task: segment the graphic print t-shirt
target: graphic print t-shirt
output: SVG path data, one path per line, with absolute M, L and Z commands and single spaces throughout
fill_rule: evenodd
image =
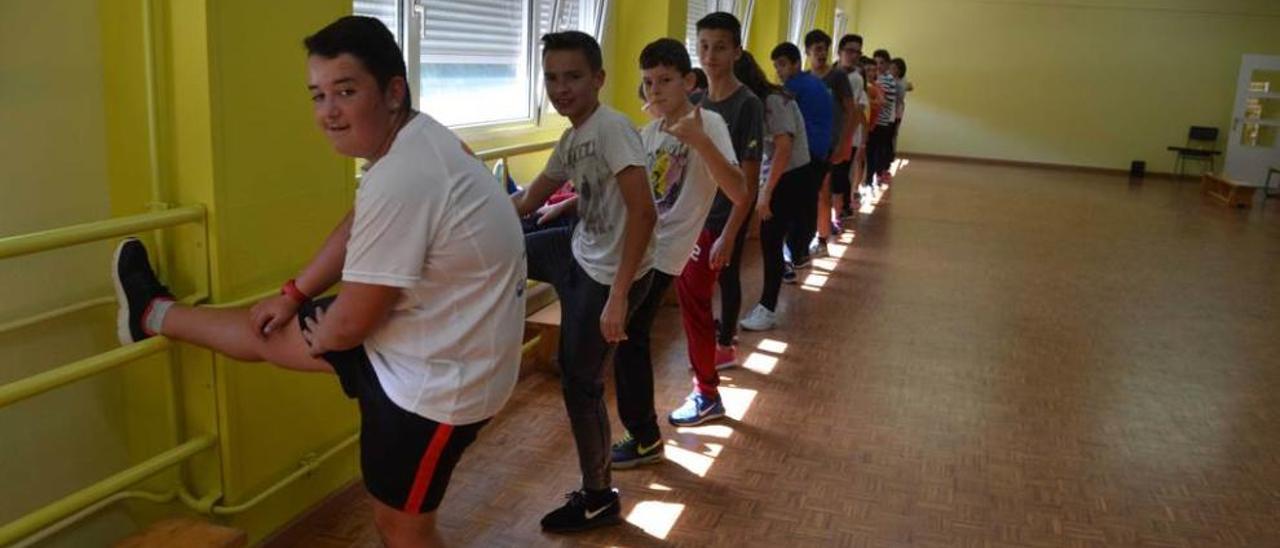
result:
M 612 285 L 623 251 L 623 235 L 627 211 L 616 175 L 630 166 L 646 167 L 646 157 L 638 133 L 627 118 L 606 105 L 602 105 L 579 127 L 571 128 L 564 133 L 549 159 L 545 171 L 546 175 L 556 180 L 573 182 L 579 194 L 578 208 L 579 220 L 572 237 L 572 251 L 576 260 L 593 280 L 604 285 Z M 636 271 L 637 280 L 652 268 L 652 238 Z
M 641 132 L 641 139 L 649 160 L 648 178 L 659 216 L 654 235 L 655 247 L 653 268 L 673 276 L 680 275 L 695 245 L 718 189 L 703 158 L 688 146 L 661 129 L 663 120 L 653 120 Z M 703 122 L 703 130 L 730 164 L 737 164 L 729 131 L 723 119 L 715 112 L 703 110 L 701 114 Z

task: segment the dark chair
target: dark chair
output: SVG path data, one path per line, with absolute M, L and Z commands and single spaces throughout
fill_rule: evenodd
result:
M 1168 150 L 1176 153 L 1175 166 L 1175 174 L 1184 175 L 1187 162 L 1199 162 L 1202 167 L 1207 163 L 1209 172 L 1214 172 L 1216 165 L 1216 157 L 1222 153 L 1215 148 L 1219 133 L 1219 129 L 1215 127 L 1192 126 L 1189 131 L 1186 146 L 1168 146 Z

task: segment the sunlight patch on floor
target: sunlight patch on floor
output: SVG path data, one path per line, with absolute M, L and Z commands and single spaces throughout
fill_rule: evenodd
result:
M 726 409 L 726 415 L 733 419 L 741 421 L 752 404 L 758 392 L 752 389 L 729 387 L 719 387 L 722 401 Z
M 829 279 L 829 276 L 816 272 L 810 272 L 802 283 L 802 289 L 817 292 L 819 292 L 825 285 Z
M 675 441 L 669 439 L 664 450 L 665 458 L 699 477 L 705 477 L 707 472 L 714 463 L 714 457 L 689 450 L 679 446 Z
M 768 375 L 772 373 L 778 362 L 778 358 L 773 356 L 757 352 L 752 352 L 741 365 L 745 369 L 764 375 Z
M 757 349 L 760 350 L 777 354 L 785 353 L 788 347 L 787 343 L 773 339 L 765 338 L 757 345 Z
M 727 425 L 721 424 L 706 424 L 702 425 L 689 427 L 679 427 L 676 429 L 677 433 L 698 435 L 726 439 L 730 438 L 734 432 L 733 428 Z
M 626 521 L 642 529 L 648 534 L 664 541 L 685 508 L 684 504 L 655 501 L 643 501 L 636 504 L 626 518 Z

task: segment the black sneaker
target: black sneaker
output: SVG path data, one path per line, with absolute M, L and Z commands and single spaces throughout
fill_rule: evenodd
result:
M 543 517 L 541 524 L 544 531 L 558 533 L 582 531 L 599 527 L 619 524 L 622 520 L 619 494 L 616 489 L 610 489 L 604 495 L 596 496 L 588 495 L 583 489 L 565 495 L 568 500 L 566 504 Z M 597 498 L 600 500 L 588 500 Z
M 628 433 L 622 440 L 613 444 L 611 448 L 612 462 L 610 466 L 614 469 L 626 469 L 635 467 L 640 465 L 661 462 L 664 458 L 664 452 L 662 443 L 660 439 L 646 446 L 634 438 Z
M 158 299 L 173 300 L 173 296 L 169 290 L 159 282 L 150 266 L 145 246 L 138 239 L 129 238 L 120 242 L 115 251 L 112 271 L 114 286 L 118 303 L 117 333 L 120 343 L 125 345 L 143 340 L 155 335 L 144 328 L 144 319 L 152 303 Z
M 789 262 L 784 262 L 784 267 L 782 275 L 782 282 L 788 284 L 797 284 L 797 275 L 794 266 Z

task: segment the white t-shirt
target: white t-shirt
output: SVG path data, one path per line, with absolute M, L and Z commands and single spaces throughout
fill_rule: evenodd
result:
M 398 133 L 388 153 L 365 173 L 355 199 L 355 213 L 342 277 L 344 281 L 402 288 L 401 295 L 389 318 L 363 342 L 380 383 L 390 400 L 404 409 L 443 424 L 464 425 L 492 417 L 508 400 L 517 378 L 524 324 L 526 268 L 522 232 L 508 197 L 483 164 L 465 152 L 460 141 L 447 128 L 421 112 Z
M 716 194 L 718 187 L 701 155 L 675 137 L 661 129 L 663 121 L 659 119 L 652 121 L 641 130 L 641 139 L 648 158 L 648 178 L 659 215 L 653 238 L 655 242 L 653 268 L 673 276 L 680 275 L 694 248 Z M 703 130 L 730 164 L 738 165 L 729 131 L 722 117 L 713 111 L 701 109 Z
M 549 158 L 544 174 L 557 181 L 572 181 L 578 193 L 579 221 L 572 236 L 572 253 L 587 274 L 598 283 L 611 287 L 622 256 L 627 209 L 615 175 L 631 166 L 646 167 L 644 150 L 638 133 L 627 118 L 608 106 L 603 104 L 579 127 L 567 129 Z M 636 279 L 643 277 L 652 267 L 653 244 L 651 240 L 636 271 Z
M 853 98 L 855 105 L 863 114 L 863 126 L 856 131 L 853 136 L 852 146 L 861 148 L 863 144 L 863 134 L 869 129 L 866 124 L 867 108 L 869 102 L 865 87 L 865 81 L 862 75 L 855 70 L 848 72 L 848 78 L 853 91 Z

